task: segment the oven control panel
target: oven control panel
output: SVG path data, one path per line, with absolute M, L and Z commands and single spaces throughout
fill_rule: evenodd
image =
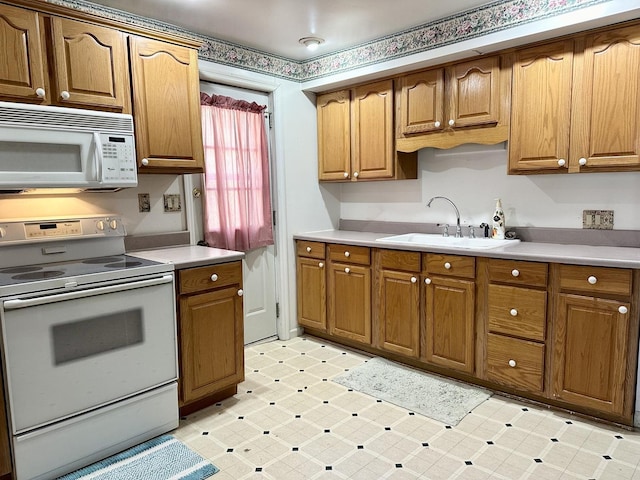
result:
M 31 242 L 61 240 L 69 240 L 93 237 L 123 237 L 126 233 L 121 218 L 115 215 L 107 216 L 49 220 L 0 222 L 0 245 L 4 245 Z

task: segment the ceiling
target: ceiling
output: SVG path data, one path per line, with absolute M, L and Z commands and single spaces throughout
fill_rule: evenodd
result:
M 300 61 L 349 48 L 468 10 L 492 2 L 485 0 L 290 0 L 91 0 L 96 3 L 179 26 L 189 31 L 294 60 Z M 320 37 L 326 41 L 315 51 L 310 51 L 298 42 L 300 38 L 309 36 Z

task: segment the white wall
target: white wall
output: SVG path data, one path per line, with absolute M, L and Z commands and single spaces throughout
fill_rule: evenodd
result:
M 640 172 L 620 173 L 592 173 L 553 175 L 507 175 L 507 152 L 503 143 L 495 146 L 467 145 L 448 150 L 424 149 L 419 152 L 419 180 L 342 184 L 340 218 L 350 219 L 407 222 L 443 223 L 455 224 L 455 215 L 451 206 L 442 201 L 433 202 L 431 209 L 425 206 L 431 196 L 442 195 L 449 197 L 458 207 L 463 223 L 477 225 L 482 222 L 489 222 L 495 206 L 495 198 L 501 198 L 505 213 L 507 226 L 520 226 L 582 228 L 582 209 L 614 209 L 614 229 L 640 229 Z

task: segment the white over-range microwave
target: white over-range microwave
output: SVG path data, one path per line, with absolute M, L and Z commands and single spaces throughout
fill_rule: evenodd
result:
M 38 192 L 42 189 L 60 189 L 110 191 L 137 185 L 137 175 L 133 120 L 132 115 L 57 107 L 0 102 L 0 193 L 21 193 Z

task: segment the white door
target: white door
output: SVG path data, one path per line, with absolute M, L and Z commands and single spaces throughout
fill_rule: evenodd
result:
M 276 324 L 277 313 L 276 308 L 276 250 L 276 246 L 272 245 L 247 252 L 243 264 L 243 288 L 244 292 L 243 301 L 245 319 L 244 328 L 244 345 L 277 337 Z M 200 91 L 210 94 L 223 95 L 246 101 L 268 106 L 267 112 L 271 111 L 271 103 L 269 94 L 261 92 L 200 81 Z M 271 162 L 272 209 L 275 209 L 273 162 Z M 272 136 L 269 130 L 268 120 L 265 116 L 266 123 L 271 153 L 271 140 Z M 274 239 L 275 241 L 276 230 L 274 225 Z

